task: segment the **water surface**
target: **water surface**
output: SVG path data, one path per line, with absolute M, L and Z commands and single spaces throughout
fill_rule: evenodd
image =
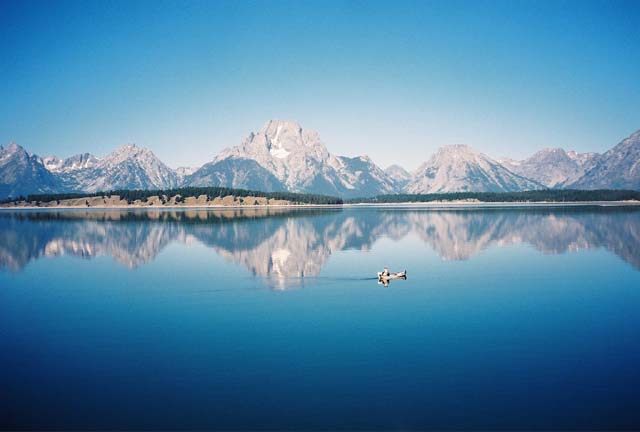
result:
M 89 210 L 0 212 L 0 423 L 4 428 L 217 429 L 312 429 L 357 428 L 412 429 L 435 428 L 607 429 L 640 428 L 640 210 L 622 207 L 445 210 L 384 208 L 285 210 Z M 386 264 L 392 271 L 408 269 L 408 279 L 381 286 L 374 276 Z

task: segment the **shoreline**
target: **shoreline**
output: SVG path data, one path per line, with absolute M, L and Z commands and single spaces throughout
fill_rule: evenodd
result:
M 629 206 L 631 207 L 640 206 L 640 201 L 572 201 L 562 202 L 558 201 L 516 202 L 503 201 L 497 202 L 467 201 L 434 202 L 414 202 L 392 203 L 364 203 L 344 204 L 344 206 L 355 207 L 401 207 L 410 208 L 414 207 L 433 208 L 479 208 L 490 207 L 499 208 L 522 207 L 567 207 L 590 206 L 600 206 L 604 207 L 611 206 Z
M 309 208 L 431 208 L 436 209 L 459 208 L 514 208 L 537 207 L 584 207 L 588 206 L 609 207 L 640 207 L 640 201 L 587 201 L 565 202 L 544 201 L 536 202 L 503 202 L 457 201 L 445 202 L 439 201 L 437 202 L 409 202 L 387 203 L 358 203 L 336 204 L 272 204 L 250 205 L 177 205 L 147 206 L 138 205 L 110 206 L 17 206 L 13 207 L 5 206 L 0 206 L 0 211 L 41 210 L 47 211 L 52 210 L 158 210 L 166 209 L 171 210 L 183 209 L 220 210 L 226 209 L 233 210 L 243 209 L 282 208 L 298 209 Z

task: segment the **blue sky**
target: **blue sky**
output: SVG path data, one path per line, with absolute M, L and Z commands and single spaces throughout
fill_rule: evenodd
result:
M 640 127 L 640 2 L 636 1 L 444 1 L 440 2 L 354 1 L 206 1 L 202 2 L 124 1 L 38 2 L 0 0 L 0 143 L 14 141 L 38 154 L 66 157 L 86 150 L 101 156 L 130 141 L 150 148 L 170 166 L 197 165 L 209 160 L 224 147 L 234 145 L 271 118 L 297 120 L 304 127 L 317 130 L 331 152 L 347 155 L 368 154 L 383 167 L 396 162 L 413 169 L 442 144 L 469 144 L 494 157 L 525 157 L 541 148 L 559 146 L 580 151 L 604 151 Z

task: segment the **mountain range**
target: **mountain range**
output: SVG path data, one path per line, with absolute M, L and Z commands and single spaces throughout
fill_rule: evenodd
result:
M 0 199 L 38 193 L 107 191 L 121 189 L 166 189 L 188 186 L 217 186 L 269 191 L 285 191 L 333 195 L 349 198 L 398 193 L 489 192 L 508 192 L 552 188 L 591 189 L 625 189 L 640 190 L 640 130 L 603 154 L 569 151 L 559 148 L 541 150 L 525 160 L 494 159 L 466 145 L 444 146 L 412 173 L 395 164 L 383 170 L 367 156 L 346 157 L 330 153 L 317 132 L 305 129 L 296 122 L 273 120 L 266 123 L 260 131 L 250 133 L 239 145 L 225 149 L 209 162 L 198 168 L 183 167 L 172 169 L 160 160 L 151 150 L 128 144 L 101 158 L 85 152 L 62 160 L 55 156 L 42 157 L 30 153 L 15 143 L 0 148 Z

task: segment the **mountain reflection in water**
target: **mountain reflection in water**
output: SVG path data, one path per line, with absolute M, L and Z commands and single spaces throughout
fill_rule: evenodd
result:
M 0 269 L 18 271 L 37 258 L 69 255 L 87 258 L 106 255 L 130 268 L 152 261 L 171 242 L 200 242 L 232 262 L 241 264 L 256 276 L 267 277 L 281 287 L 286 286 L 286 279 L 317 276 L 333 252 L 350 249 L 367 250 L 383 236 L 398 240 L 410 235 L 417 236 L 445 260 L 467 260 L 488 247 L 525 243 L 546 254 L 559 254 L 586 249 L 603 248 L 613 253 L 640 270 L 640 211 L 633 208 L 528 208 L 451 210 L 374 208 L 348 209 L 284 209 L 280 208 L 220 210 L 110 210 L 106 211 L 90 210 L 0 212 Z

